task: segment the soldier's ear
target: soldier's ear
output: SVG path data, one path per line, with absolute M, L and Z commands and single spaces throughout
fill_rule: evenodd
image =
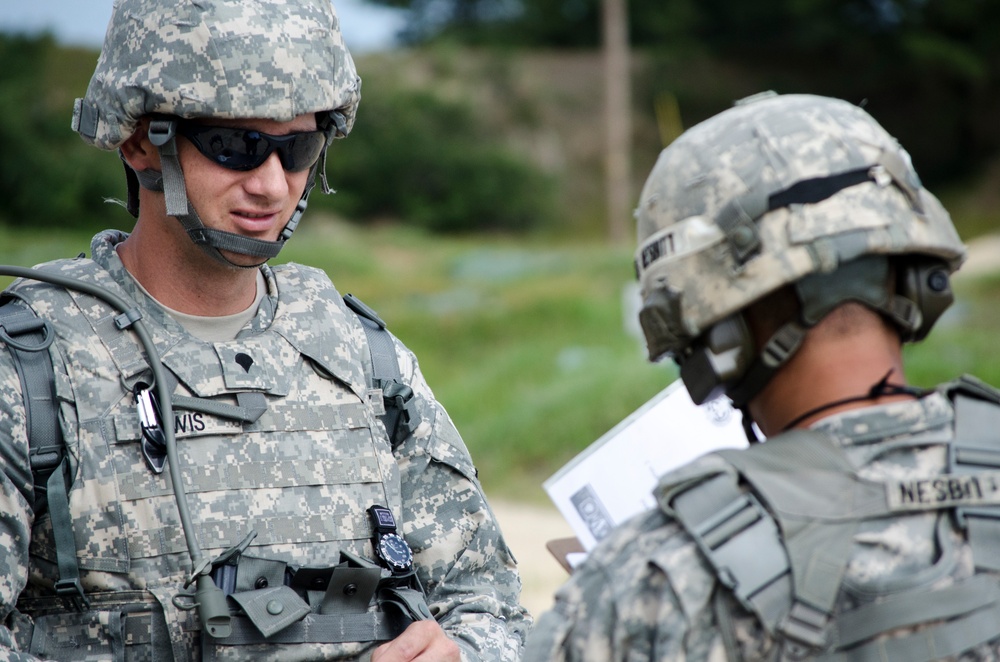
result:
M 134 132 L 120 147 L 122 157 L 134 171 L 142 171 L 150 169 L 160 171 L 160 162 L 158 149 L 150 142 L 148 135 L 149 123 L 149 118 L 141 118 Z

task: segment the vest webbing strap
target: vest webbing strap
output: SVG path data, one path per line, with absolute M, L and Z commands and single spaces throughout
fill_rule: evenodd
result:
M 867 604 L 851 611 L 840 614 L 831 625 L 830 644 L 837 648 L 849 648 L 877 635 L 898 628 L 914 626 L 930 621 L 966 616 L 985 609 L 995 610 L 1000 609 L 1000 582 L 997 578 L 984 575 L 975 575 L 945 588 L 935 590 L 924 588 L 886 596 L 878 602 Z M 904 656 L 890 656 L 889 659 L 911 659 Z
M 266 638 L 260 632 L 247 617 L 232 617 L 232 633 L 229 637 L 211 640 L 213 644 L 220 646 L 236 646 L 269 643 L 339 643 L 369 641 L 388 641 L 398 636 L 410 621 L 402 617 L 385 612 L 368 612 L 353 614 L 309 614 L 299 621 Z
M 927 629 L 902 636 L 878 640 L 849 650 L 822 655 L 815 659 L 820 662 L 884 662 L 888 660 L 904 660 L 908 662 L 931 662 L 955 656 L 977 645 L 983 644 L 997 637 L 997 624 L 1000 620 L 1000 605 L 994 603 L 988 607 Z
M 735 474 L 722 473 L 681 494 L 673 500 L 672 505 L 679 519 L 694 539 L 715 570 L 720 582 L 730 590 L 744 607 L 756 614 L 768 630 L 772 630 L 784 615 L 791 598 L 789 563 L 775 521 L 767 514 L 753 495 L 740 489 Z
M 344 302 L 356 315 L 366 335 L 372 364 L 372 382 L 374 387 L 382 390 L 385 413 L 380 417 L 394 450 L 420 423 L 412 389 L 403 383 L 393 340 L 383 320 L 369 307 L 352 294 L 348 294 L 343 297 Z
M 801 430 L 785 434 L 745 451 L 715 452 L 731 466 L 706 465 L 700 481 L 689 474 L 672 486 L 665 485 L 665 499 L 712 565 L 721 584 L 731 589 L 738 602 L 757 616 L 766 629 L 792 645 L 826 653 L 821 659 L 836 662 L 895 659 L 932 660 L 961 652 L 996 637 L 1000 605 L 1000 585 L 995 578 L 978 575 L 943 590 L 920 589 L 895 595 L 831 619 L 855 532 L 860 521 L 888 516 L 894 511 L 886 496 L 886 484 L 860 479 L 836 442 L 820 432 Z M 964 435 L 951 451 L 957 456 L 951 471 L 973 473 L 1000 466 L 999 446 L 1000 408 L 981 397 L 963 398 L 959 393 L 956 398 L 956 435 Z M 991 529 L 986 533 L 1000 533 L 1000 523 L 992 507 L 961 508 L 970 522 L 970 540 L 983 532 L 972 528 L 977 522 Z M 861 644 L 885 631 L 945 620 L 911 635 Z M 976 554 L 977 567 L 989 567 Z M 741 479 L 751 486 L 751 492 L 741 485 Z M 972 546 L 982 550 L 982 539 Z
M 821 646 L 825 640 L 825 628 L 837 596 L 856 528 L 861 520 L 889 514 L 884 484 L 860 480 L 835 443 L 825 435 L 810 431 L 793 431 L 743 452 L 717 452 L 733 467 L 677 494 L 670 503 L 715 570 L 720 582 L 731 589 L 742 605 L 757 615 L 769 633 L 780 632 L 811 647 Z M 753 486 L 752 492 L 741 487 L 740 476 Z
M 964 395 L 960 392 L 954 396 L 956 424 L 955 439 L 949 449 L 950 471 L 957 474 L 966 474 L 989 469 L 1000 470 L 1000 408 L 992 402 Z M 966 527 L 976 567 L 1000 572 L 1000 514 L 1000 509 L 985 507 L 963 507 L 955 510 L 958 523 Z
M 205 398 L 184 396 L 175 394 L 170 397 L 175 408 L 205 413 L 219 417 L 246 423 L 255 423 L 267 409 L 266 397 L 260 392 L 239 392 L 236 394 L 238 405 L 233 405 Z
M 13 359 L 22 387 L 32 468 L 53 470 L 62 457 L 63 441 L 57 418 L 54 388 L 54 374 L 50 358 L 46 350 L 51 343 L 53 331 L 46 321 L 39 319 L 24 301 L 14 298 L 0 306 L 0 338 L 7 346 Z
M 54 586 L 56 593 L 79 611 L 84 611 L 89 605 L 80 582 L 79 568 L 72 522 L 69 509 L 65 472 L 68 461 L 64 458 L 57 469 L 51 473 L 47 481 L 49 509 L 55 545 L 59 577 Z
M 754 487 L 754 492 L 767 504 L 769 514 L 777 519 L 789 560 L 795 601 L 828 615 L 833 610 L 856 530 L 861 520 L 889 515 L 884 483 L 861 480 L 838 445 L 825 434 L 807 430 L 796 430 L 754 447 L 751 452 L 739 453 L 719 452 Z
M 68 499 L 69 462 L 58 420 L 54 372 L 51 358 L 47 350 L 52 341 L 54 332 L 48 322 L 40 319 L 23 300 L 12 298 L 0 307 L 0 338 L 8 347 L 20 380 L 25 410 L 30 462 L 36 496 L 33 506 L 36 516 L 46 507 L 51 517 L 59 577 L 55 584 L 55 592 L 78 610 L 86 608 L 87 603 L 79 578 L 79 569 Z

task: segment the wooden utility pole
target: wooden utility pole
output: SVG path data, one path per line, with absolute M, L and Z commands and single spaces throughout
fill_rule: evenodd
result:
M 605 85 L 604 114 L 606 141 L 605 168 L 606 208 L 609 238 L 613 243 L 622 244 L 630 237 L 632 201 L 631 196 L 631 86 L 628 29 L 627 0 L 603 0 L 603 19 L 602 23 Z

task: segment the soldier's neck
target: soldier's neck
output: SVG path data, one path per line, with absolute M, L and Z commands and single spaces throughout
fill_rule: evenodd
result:
M 166 223 L 153 226 L 138 223 L 128 238 L 116 247 L 124 266 L 151 296 L 167 308 L 189 315 L 211 317 L 237 314 L 248 309 L 258 297 L 258 269 L 240 269 L 225 265 L 212 258 L 190 240 L 177 222 L 169 218 Z
M 808 334 L 800 349 L 749 404 L 750 415 L 766 436 L 774 436 L 789 427 L 804 428 L 824 417 L 843 411 L 910 398 L 907 394 L 872 392 L 873 387 L 888 376 L 888 383 L 905 386 L 900 342 L 895 332 L 886 325 L 879 327 L 867 327 L 856 333 L 833 338 Z

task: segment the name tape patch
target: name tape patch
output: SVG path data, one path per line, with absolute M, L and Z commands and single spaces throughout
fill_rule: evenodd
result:
M 1000 472 L 985 472 L 973 474 L 943 474 L 932 478 L 896 481 L 889 481 L 886 485 L 888 504 L 892 510 L 914 511 L 932 509 L 940 509 L 963 506 L 1000 505 Z
M 675 235 L 672 233 L 666 233 L 643 246 L 640 252 L 639 261 L 643 270 L 647 269 L 652 263 L 657 261 L 662 258 L 671 256 L 677 253 L 678 249 L 675 243 Z

